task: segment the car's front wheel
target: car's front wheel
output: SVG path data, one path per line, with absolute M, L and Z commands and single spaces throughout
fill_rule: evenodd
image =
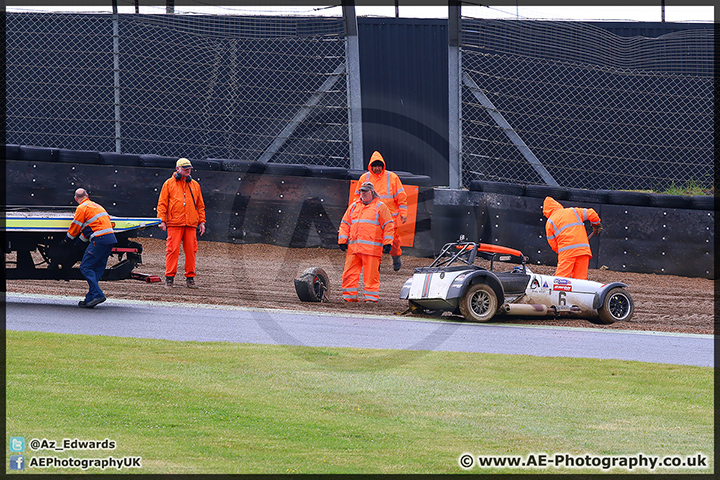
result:
M 476 322 L 487 322 L 496 314 L 498 305 L 497 297 L 494 291 L 489 285 L 482 283 L 471 285 L 460 300 L 459 307 L 461 314 L 468 320 Z
M 600 322 L 607 324 L 611 324 L 617 321 L 629 321 L 632 317 L 634 309 L 634 303 L 629 293 L 624 288 L 618 287 L 610 290 L 606 295 L 602 305 L 598 310 Z

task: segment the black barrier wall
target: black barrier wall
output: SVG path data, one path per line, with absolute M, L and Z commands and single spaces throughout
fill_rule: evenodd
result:
M 471 240 L 502 245 L 521 250 L 533 264 L 555 265 L 557 258 L 545 239 L 542 205 L 545 194 L 553 194 L 562 205 L 594 208 L 601 217 L 604 231 L 590 241 L 593 253 L 590 268 L 606 267 L 610 270 L 714 278 L 714 206 L 712 197 L 686 197 L 651 195 L 638 192 L 595 192 L 493 183 L 479 186 L 483 191 L 419 187 L 414 247 L 403 249 L 409 255 L 430 257 L 439 252 L 443 244 L 456 240 L 461 233 Z M 199 166 L 192 175 L 202 186 L 207 212 L 207 233 L 201 240 L 235 243 L 263 243 L 296 248 L 311 247 L 337 248 L 337 230 L 348 203 L 350 182 L 348 178 L 325 178 L 318 176 L 290 176 L 292 164 L 279 169 L 253 170 L 254 166 L 233 164 L 236 171 L 229 171 L 220 161 L 193 161 Z M 75 188 L 83 187 L 114 216 L 155 217 L 157 200 L 162 184 L 174 171 L 174 158 L 131 159 L 123 157 L 117 165 L 81 163 L 72 159 L 96 157 L 88 153 L 64 154 L 65 161 L 59 161 L 60 151 L 48 149 L 31 150 L 34 160 L 6 160 L 6 205 L 74 205 L 73 196 Z M 151 228 L 140 235 L 164 238 L 162 230 Z M 115 157 L 100 154 L 101 161 L 108 162 Z M 131 166 L 136 161 L 154 166 Z M 327 175 L 341 176 L 334 170 Z M 620 205 L 619 201 L 635 204 Z
M 714 278 L 714 210 L 704 210 L 693 208 L 669 208 L 635 205 L 616 205 L 573 200 L 557 200 L 566 207 L 582 207 L 595 209 L 601 218 L 603 227 L 602 235 L 589 239 L 593 255 L 590 264 L 591 269 L 606 267 L 611 270 L 644 273 L 667 274 L 694 277 Z M 521 250 L 533 264 L 556 265 L 557 255 L 550 249 L 545 236 L 545 218 L 542 213 L 543 198 L 484 192 L 435 189 L 433 209 L 433 240 L 436 254 L 443 244 L 457 239 L 459 234 L 480 242 L 497 244 Z
M 201 185 L 206 208 L 207 230 L 201 240 L 235 243 L 261 243 L 300 248 L 307 247 L 337 248 L 337 234 L 340 221 L 348 205 L 350 181 L 330 178 L 209 170 L 195 170 L 193 176 Z M 163 182 L 170 177 L 175 169 L 132 166 L 78 164 L 50 162 L 6 160 L 7 205 L 75 205 L 73 198 L 76 187 L 86 188 L 92 198 L 105 207 L 112 216 L 155 217 L 157 201 Z M 408 254 L 418 256 L 431 256 L 433 250 L 430 232 L 430 214 L 433 195 L 430 187 L 419 187 L 419 194 L 414 247 L 403 247 Z M 165 238 L 164 232 L 157 228 L 141 231 L 142 236 Z

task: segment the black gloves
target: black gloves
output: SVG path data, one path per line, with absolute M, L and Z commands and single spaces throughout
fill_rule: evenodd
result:
M 71 240 L 67 235 L 61 240 L 60 245 L 65 246 L 70 244 Z
M 390 252 L 392 245 L 390 244 L 388 244 L 383 246 L 383 253 L 386 254 L 390 253 Z
M 346 251 L 348 246 L 347 245 L 346 243 L 341 243 L 343 244 L 339 244 L 339 246 L 342 251 Z
M 594 235 L 598 236 L 602 230 L 603 229 L 602 225 L 598 223 L 599 224 L 592 225 L 592 227 Z

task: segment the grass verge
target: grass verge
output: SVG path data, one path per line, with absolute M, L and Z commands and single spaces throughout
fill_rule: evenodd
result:
M 515 473 L 603 473 L 600 468 L 459 468 L 458 459 L 465 451 L 474 455 L 520 455 L 565 452 L 575 455 L 707 455 L 709 468 L 656 469 L 654 473 L 713 473 L 713 368 L 621 361 L 442 352 L 401 352 L 365 349 L 292 347 L 225 343 L 204 343 L 7 331 L 7 436 L 44 439 L 114 440 L 118 445 L 113 451 L 26 451 L 26 466 L 32 457 L 47 456 L 82 458 L 141 456 L 142 469 L 122 470 L 127 473 Z M 25 468 L 24 473 L 73 473 L 73 469 Z M 636 468 L 631 473 L 650 473 L 648 469 Z M 622 467 L 609 473 L 627 473 Z

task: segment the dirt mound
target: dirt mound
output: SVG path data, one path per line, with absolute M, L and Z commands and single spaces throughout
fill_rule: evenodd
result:
M 393 314 L 407 310 L 407 302 L 397 298 L 402 286 L 412 274 L 414 268 L 428 265 L 431 259 L 402 256 L 402 269 L 394 273 L 390 256 L 384 256 L 381 271 L 380 303 L 376 305 L 348 304 L 341 299 L 340 281 L 345 257 L 344 251 L 315 248 L 296 249 L 260 244 L 242 245 L 200 241 L 199 246 L 197 272 L 198 290 L 186 289 L 182 275 L 183 255 L 181 255 L 175 289 L 165 289 L 163 283 L 146 283 L 136 280 L 102 282 L 101 286 L 108 298 L 228 305 L 256 308 L 276 308 L 315 312 Z M 553 325 L 572 327 L 713 334 L 714 281 L 706 279 L 619 272 L 591 269 L 588 279 L 601 282 L 621 281 L 627 284 L 635 302 L 635 313 L 631 322 L 620 322 L 610 325 L 597 325 L 585 320 L 527 319 L 514 318 L 494 321 L 498 323 Z M 293 282 L 307 267 L 321 266 L 330 276 L 329 303 L 303 303 L 297 298 Z M 79 280 L 67 281 L 7 280 L 7 292 L 84 296 L 88 283 Z M 142 237 L 144 263 L 135 271 L 164 276 L 164 240 Z M 552 274 L 555 267 L 531 266 L 536 273 Z M 445 315 L 444 319 L 463 322 L 462 317 Z

